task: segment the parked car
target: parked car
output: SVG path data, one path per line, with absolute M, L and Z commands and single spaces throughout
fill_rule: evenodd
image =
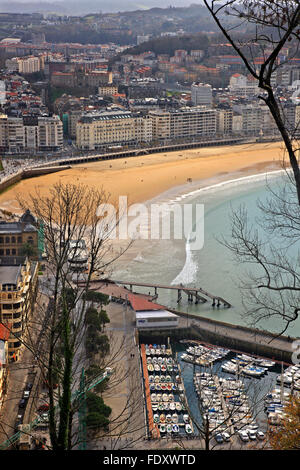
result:
M 30 395 L 30 391 L 28 390 L 24 390 L 23 394 L 23 398 L 26 399 L 28 399 Z
M 222 435 L 222 434 L 219 433 L 214 436 L 217 443 L 220 444 L 224 442 Z
M 44 412 L 49 410 L 49 404 L 42 404 L 38 409 L 37 411 L 40 412 Z
M 240 439 L 244 442 L 248 442 L 249 441 L 249 437 L 247 432 L 242 430 L 243 431 L 239 431 L 239 435 Z
M 251 441 L 252 440 L 256 440 L 256 434 L 257 434 L 256 430 L 254 430 L 250 429 L 249 431 L 248 429 L 248 435 Z
M 224 441 L 229 442 L 230 440 L 230 436 L 227 432 L 223 432 L 222 435 L 222 436 L 224 440 Z
M 18 413 L 17 418 L 15 422 L 14 431 L 16 434 L 19 430 L 19 426 L 23 423 L 23 413 Z
M 26 401 L 23 397 L 19 402 L 19 408 L 25 408 L 26 404 Z
M 27 383 L 25 389 L 27 390 L 31 390 L 33 386 L 33 384 L 31 383 Z
M 48 413 L 43 413 L 40 415 L 43 421 L 44 422 L 48 422 L 49 420 Z
M 265 435 L 264 432 L 260 431 L 258 431 L 257 434 L 257 438 L 261 440 L 265 439 Z

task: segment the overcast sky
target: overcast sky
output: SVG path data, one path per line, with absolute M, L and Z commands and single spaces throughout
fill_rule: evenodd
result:
M 202 0 L 102 0 L 92 1 L 87 0 L 83 3 L 87 4 L 91 3 L 93 6 L 97 4 L 99 9 L 104 11 L 121 10 L 146 9 L 154 7 L 160 7 L 164 8 L 170 5 L 175 6 L 187 6 L 193 3 L 196 4 L 202 3 Z M 36 5 L 48 3 L 53 4 L 58 3 L 62 3 L 66 4 L 73 3 L 73 0 L 18 0 L 18 3 L 35 3 Z M 10 3 L 6 0 L 1 0 L 0 5 Z

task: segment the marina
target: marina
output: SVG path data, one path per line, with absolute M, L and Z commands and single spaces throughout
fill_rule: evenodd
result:
M 230 350 L 228 349 L 217 347 L 208 347 L 201 345 L 197 345 L 193 346 L 189 346 L 186 353 L 184 353 L 181 357 L 183 361 L 202 366 L 209 366 L 215 362 L 220 360 L 229 354 Z
M 177 361 L 173 356 L 172 350 L 170 345 L 142 344 L 140 346 L 142 364 L 143 366 L 144 391 L 147 413 L 148 434 L 150 438 L 159 438 L 168 437 L 175 438 L 180 436 L 180 438 L 189 436 L 194 434 L 193 425 L 187 410 L 187 403 L 184 385 L 181 375 L 181 368 Z
M 231 441 L 245 445 L 265 440 L 267 431 L 274 425 L 280 424 L 280 420 L 284 417 L 284 409 L 291 392 L 284 387 L 276 388 L 276 382 L 281 375 L 277 373 L 284 366 L 269 359 L 245 354 L 211 345 L 204 345 L 201 349 L 195 340 L 182 340 L 177 352 L 182 368 L 182 373 L 188 400 L 194 422 L 197 421 L 202 429 L 201 434 L 205 428 L 205 422 L 208 422 L 208 431 L 212 442 L 216 444 L 224 444 Z M 297 379 L 300 368 L 291 366 L 285 369 Z M 191 355 L 192 351 L 195 359 L 200 359 L 198 363 L 194 361 L 186 361 L 186 354 Z M 211 361 L 207 361 L 207 349 L 210 353 Z
M 275 366 L 275 361 L 271 361 L 266 359 L 257 359 L 251 356 L 243 354 L 238 354 L 235 358 L 228 361 L 221 366 L 222 370 L 228 373 L 236 374 L 238 376 L 241 374 L 246 376 L 251 377 L 259 378 L 265 375 L 269 369 Z
M 290 393 L 282 387 L 278 389 L 274 388 L 278 375 L 274 369 L 279 368 L 275 361 L 245 354 L 212 345 L 204 345 L 192 340 L 183 340 L 176 345 L 141 344 L 140 348 L 144 379 L 144 390 L 147 414 L 147 425 L 150 438 L 187 438 L 191 436 L 199 438 L 206 424 L 211 441 L 217 444 L 230 442 L 234 439 L 241 444 L 266 440 L 266 431 L 271 426 L 279 424 L 284 414 L 283 408 L 287 404 Z M 291 368 L 285 369 L 298 379 L 300 368 Z M 259 393 L 254 397 L 253 390 L 259 388 Z

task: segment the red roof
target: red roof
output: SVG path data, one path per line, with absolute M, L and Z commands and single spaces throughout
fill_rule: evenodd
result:
M 7 326 L 0 323 L 0 340 L 7 341 L 9 337 L 10 333 L 10 326 L 12 325 L 8 324 Z
M 158 304 L 152 302 L 138 295 L 132 294 L 128 294 L 128 299 L 134 311 L 140 311 L 159 310 L 163 310 L 166 308 Z

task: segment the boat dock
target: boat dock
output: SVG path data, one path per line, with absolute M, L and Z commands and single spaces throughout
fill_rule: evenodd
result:
M 177 358 L 173 358 L 172 350 L 170 344 L 166 345 L 156 345 L 140 344 L 140 350 L 142 363 L 144 383 L 144 392 L 147 411 L 148 427 L 149 436 L 152 440 L 164 437 L 173 438 L 183 438 L 194 434 L 193 424 L 188 411 L 188 407 L 183 380 L 181 374 L 181 369 L 179 364 Z
M 149 430 L 150 436 L 154 438 L 159 438 L 160 434 L 158 426 L 154 423 L 153 414 L 150 395 L 150 390 L 148 373 L 146 355 L 145 346 L 143 343 L 141 346 L 141 355 L 143 371 L 144 383 L 144 389 L 146 404 L 147 413 Z
M 130 291 L 133 292 L 133 287 L 141 287 L 150 288 L 154 289 L 154 297 L 157 298 L 158 294 L 158 289 L 177 290 L 177 303 L 181 302 L 183 292 L 188 296 L 188 301 L 191 302 L 195 301 L 195 304 L 202 302 L 202 303 L 207 302 L 208 298 L 212 300 L 212 307 L 220 307 L 222 303 L 225 308 L 231 307 L 231 304 L 223 298 L 217 295 L 212 294 L 208 292 L 200 287 L 188 287 L 181 285 L 172 285 L 156 284 L 137 282 L 125 281 L 113 280 L 109 281 L 119 285 L 129 286 Z

